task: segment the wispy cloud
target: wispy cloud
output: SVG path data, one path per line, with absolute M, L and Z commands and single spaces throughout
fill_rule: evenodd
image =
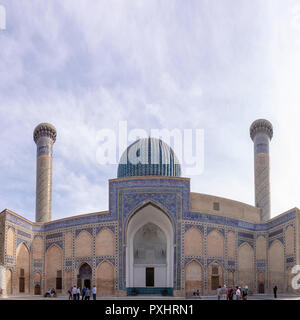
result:
M 300 49 L 295 8 L 297 1 L 217 1 L 128 1 L 51 1 L 1 0 L 7 14 L 6 30 L 0 31 L 0 139 L 1 143 L 0 164 L 0 205 L 11 209 L 34 221 L 35 199 L 35 147 L 32 137 L 33 128 L 40 122 L 46 121 L 54 124 L 59 132 L 54 148 L 53 219 L 75 214 L 108 209 L 108 179 L 116 177 L 116 166 L 100 166 L 96 160 L 97 130 L 104 128 L 116 129 L 120 120 L 128 120 L 128 128 L 170 128 L 203 128 L 205 133 L 205 167 L 202 175 L 192 177 L 192 191 L 214 194 L 254 204 L 253 147 L 249 134 L 249 125 L 257 118 L 266 117 L 274 123 L 274 138 L 271 145 L 272 216 L 276 215 L 294 206 L 300 206 L 298 192 L 300 185 L 297 140 L 300 97 L 298 87 L 300 70 L 299 57 Z

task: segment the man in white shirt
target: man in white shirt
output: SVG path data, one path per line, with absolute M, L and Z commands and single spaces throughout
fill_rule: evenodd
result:
M 96 297 L 97 289 L 95 285 L 92 290 L 93 296 L 93 300 L 96 300 Z
M 77 289 L 75 285 L 72 290 L 73 300 L 76 300 L 77 298 Z
M 240 288 L 238 287 L 236 287 L 236 293 L 235 291 L 236 296 L 236 300 L 240 300 L 241 294 Z

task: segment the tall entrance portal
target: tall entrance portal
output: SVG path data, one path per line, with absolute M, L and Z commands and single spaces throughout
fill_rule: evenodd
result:
M 173 236 L 174 232 L 172 223 L 167 215 L 161 209 L 149 204 L 136 212 L 131 218 L 128 223 L 126 241 L 127 239 L 126 256 L 126 281 L 127 293 L 130 294 L 133 290 L 137 293 L 146 293 L 150 294 L 159 293 L 167 293 L 172 294 L 173 290 L 174 251 L 173 240 Z

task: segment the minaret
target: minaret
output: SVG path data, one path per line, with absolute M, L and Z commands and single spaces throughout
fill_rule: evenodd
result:
M 36 222 L 46 222 L 51 221 L 51 217 L 52 189 L 52 153 L 53 145 L 55 142 L 57 133 L 55 128 L 53 125 L 46 123 L 41 123 L 35 128 L 33 136 L 35 142 L 37 146 L 37 166 L 36 189 Z
M 273 128 L 271 123 L 267 120 L 263 119 L 260 119 L 253 122 L 250 128 L 250 136 L 254 143 L 254 154 L 255 196 L 255 206 L 261 209 L 261 221 L 266 221 L 270 219 L 270 177 L 269 154 L 269 143 L 273 136 Z

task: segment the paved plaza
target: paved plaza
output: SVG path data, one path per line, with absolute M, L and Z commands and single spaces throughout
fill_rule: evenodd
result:
M 169 297 L 157 295 L 141 295 L 139 296 L 115 297 L 116 296 L 106 297 L 97 297 L 97 300 L 197 300 L 201 301 L 206 300 L 217 300 L 217 296 L 212 296 L 190 297 Z M 248 296 L 248 300 L 296 300 L 300 300 L 300 295 L 286 294 L 281 294 L 277 295 L 277 299 L 276 299 L 270 294 L 255 294 Z M 24 295 L 22 296 L 12 296 L 4 298 L 0 298 L 0 300 L 58 300 L 68 300 L 68 296 L 60 295 L 54 298 L 46 298 L 42 296 L 34 295 Z

